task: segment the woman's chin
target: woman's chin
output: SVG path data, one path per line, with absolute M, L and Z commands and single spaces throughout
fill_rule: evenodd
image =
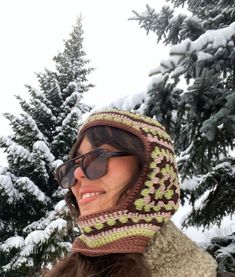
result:
M 90 208 L 92 209 L 87 208 L 83 207 L 85 208 L 80 208 L 80 215 L 83 216 L 87 216 L 98 213 L 103 211 L 103 209 L 94 209 L 94 207 Z
M 106 207 L 104 204 L 100 203 L 96 203 L 96 204 L 92 202 L 91 205 L 88 201 L 86 204 L 79 206 L 80 214 L 82 216 L 86 216 L 98 213 L 103 211 L 109 208 L 110 207 Z

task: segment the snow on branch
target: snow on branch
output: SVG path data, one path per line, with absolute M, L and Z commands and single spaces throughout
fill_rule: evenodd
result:
M 22 146 L 15 143 L 13 143 L 8 147 L 7 152 L 12 154 L 14 158 L 15 157 L 22 158 L 22 159 L 30 161 L 30 153 L 27 149 Z
M 59 201 L 55 206 L 54 209 L 57 213 L 61 213 L 64 212 L 65 209 L 66 211 L 67 207 L 65 200 L 63 200 Z
M 147 98 L 146 92 L 142 92 L 138 93 L 119 98 L 111 102 L 109 105 L 98 108 L 93 109 L 92 112 L 99 111 L 114 109 L 127 110 L 133 110 L 137 111 L 141 113 L 141 109 L 142 105 L 146 99 L 146 96 Z M 137 107 L 139 106 L 141 107 L 137 110 L 134 108 Z
M 16 260 L 14 259 L 9 263 L 3 266 L 2 269 L 7 272 L 8 271 L 14 269 L 23 265 L 26 266 L 32 266 L 33 262 L 33 259 L 28 257 L 24 257 L 18 256 Z
M 192 176 L 192 178 L 188 177 L 189 178 L 185 178 L 181 184 L 181 189 L 183 190 L 187 190 L 192 191 L 196 190 L 203 180 L 204 176 Z
M 74 91 L 72 94 L 75 92 L 76 94 L 79 90 L 79 87 L 77 82 L 73 81 L 71 81 L 64 90 L 64 92 Z M 80 97 L 82 97 L 81 94 Z
M 33 245 L 37 244 L 35 245 L 42 243 L 45 239 L 47 237 L 44 231 L 42 230 L 36 230 L 32 232 L 25 238 L 25 245 Z
M 16 182 L 17 187 L 23 191 L 24 191 L 28 192 L 36 197 L 38 201 L 44 202 L 49 200 L 41 190 L 27 177 L 20 177 Z
M 0 166 L 0 175 L 3 175 L 7 173 L 7 167 Z
M 70 110 L 70 108 L 72 102 L 73 107 L 75 103 L 79 103 L 82 97 L 82 96 L 80 93 L 79 95 L 77 91 L 75 91 L 70 95 L 68 96 L 61 106 L 61 108 L 62 110 L 66 108 L 67 106 Z
M 56 130 L 57 134 L 54 139 L 54 141 L 59 140 L 61 135 L 63 138 L 63 134 L 65 131 L 66 129 L 68 132 L 69 128 L 71 130 L 71 125 L 75 122 L 75 118 L 77 123 L 77 119 L 82 115 L 81 111 L 78 107 L 74 107 L 71 111 L 64 119 L 62 122 L 62 126 L 57 127 Z M 71 133 L 71 131 L 69 132 Z
M 55 158 L 48 147 L 45 143 L 44 141 L 38 141 L 34 143 L 33 147 L 33 151 L 34 153 L 36 152 L 41 154 L 42 156 L 43 154 L 43 158 L 47 160 L 47 161 L 51 163 L 52 162 L 53 162 Z
M 24 232 L 31 232 L 35 230 L 43 230 L 50 226 L 51 222 L 52 222 L 63 216 L 68 213 L 68 209 L 65 200 L 61 200 L 55 205 L 54 210 L 53 210 L 49 212 L 48 213 L 46 217 L 40 219 L 40 220 L 33 222 L 23 229 Z
M 53 114 L 50 108 L 49 108 L 43 103 L 39 100 L 38 99 L 34 99 L 35 104 L 36 108 L 40 109 L 39 108 L 44 112 L 45 116 L 46 115 L 53 121 L 55 122 L 56 121 L 56 117 Z M 37 106 L 38 104 L 38 108 Z
M 227 46 L 234 47 L 233 37 L 235 33 L 235 21 L 227 27 L 215 30 L 209 30 L 200 36 L 197 40 L 193 41 L 189 39 L 185 39 L 184 41 L 177 45 L 172 46 L 169 53 L 170 55 L 169 59 L 161 61 L 159 66 L 151 71 L 149 75 L 152 76 L 152 75 L 161 74 L 163 75 L 167 73 L 172 73 L 170 77 L 174 77 L 175 73 L 174 70 L 179 70 L 178 67 L 180 67 L 180 73 L 184 73 L 186 70 L 186 65 L 185 58 L 191 54 L 196 54 L 199 61 L 205 60 L 212 59 L 213 55 L 217 55 L 219 51 Z
M 58 132 L 62 131 L 63 129 L 64 128 L 65 128 L 71 125 L 71 121 L 73 121 L 75 116 L 76 117 L 79 118 L 81 115 L 81 111 L 78 107 L 74 107 L 71 111 L 66 117 L 63 121 L 61 127 L 57 127 L 56 130 Z
M 11 237 L 7 239 L 4 243 L 0 245 L 0 249 L 5 252 L 9 252 L 12 248 L 21 248 L 25 245 L 24 238 L 20 236 L 13 236 L 15 237 Z
M 29 125 L 32 131 L 34 131 L 36 134 L 36 139 L 43 140 L 45 141 L 45 137 L 44 136 L 38 128 L 36 123 L 34 119 L 28 114 L 26 114 L 25 112 L 24 117 L 26 121 Z
M 67 221 L 63 219 L 57 219 L 53 221 L 45 228 L 47 229 L 43 230 L 37 230 L 33 231 L 25 238 L 24 242 L 24 246 L 20 254 L 22 256 L 28 256 L 33 253 L 35 247 L 44 243 L 46 243 L 55 232 L 57 233 L 63 232 L 63 230 L 67 228 Z
M 4 147 L 8 147 L 13 144 L 13 141 L 7 136 L 0 136 L 0 144 L 4 146 Z
M 4 175 L 0 175 L 0 191 L 2 190 L 4 194 L 8 196 L 8 198 L 7 202 L 9 203 L 13 203 L 15 200 L 20 198 L 19 191 L 16 189 L 15 189 L 10 177 L 11 176 Z
M 58 160 L 55 160 L 50 164 L 53 170 L 56 170 L 58 166 L 59 166 L 64 163 L 63 162 L 61 159 L 56 159 Z
M 51 236 L 54 231 L 55 233 L 55 229 L 56 230 L 60 232 L 64 229 L 67 228 L 67 221 L 61 218 L 59 218 L 55 220 L 50 223 L 45 230 L 45 233 L 49 236 Z
M 25 85 L 25 86 L 29 91 L 29 92 L 33 99 L 37 99 L 43 102 L 43 103 L 50 104 L 49 100 L 46 98 L 44 93 L 43 90 L 38 89 L 33 87 L 30 85 Z

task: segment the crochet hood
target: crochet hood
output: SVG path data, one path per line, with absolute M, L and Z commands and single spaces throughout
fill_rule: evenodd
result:
M 81 234 L 74 242 L 72 248 L 72 252 L 79 252 L 88 256 L 99 256 L 114 253 L 145 253 L 148 243 L 177 210 L 179 202 L 179 187 L 177 169 L 173 147 L 171 139 L 162 125 L 155 120 L 135 113 L 112 110 L 92 114 L 87 120 L 81 128 L 79 134 L 94 126 L 110 126 L 124 130 L 135 135 L 143 142 L 144 148 L 145 163 L 141 173 L 135 184 L 132 187 L 127 197 L 113 208 L 94 214 L 86 216 L 80 216 L 78 220 L 78 224 L 81 230 Z

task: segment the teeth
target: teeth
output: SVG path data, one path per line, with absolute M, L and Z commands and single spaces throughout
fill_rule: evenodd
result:
M 82 199 L 91 197 L 96 195 L 103 194 L 100 192 L 93 192 L 89 193 L 85 193 L 82 195 Z

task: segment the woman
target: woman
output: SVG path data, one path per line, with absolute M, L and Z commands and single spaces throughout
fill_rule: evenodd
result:
M 67 199 L 70 209 L 78 214 L 78 224 L 81 230 L 81 235 L 75 239 L 70 255 L 45 276 L 101 276 L 105 277 L 118 276 L 139 277 L 143 276 L 150 277 L 172 276 L 177 277 L 191 276 L 204 277 L 216 276 L 216 263 L 210 255 L 205 252 L 178 230 L 170 220 L 178 207 L 179 201 L 179 188 L 177 171 L 173 148 L 170 138 L 161 125 L 156 121 L 147 117 L 128 112 L 114 110 L 92 114 L 82 127 L 79 133 L 77 142 L 71 151 L 71 160 L 60 166 L 57 171 L 57 178 L 60 185 L 65 188 L 69 188 Z

